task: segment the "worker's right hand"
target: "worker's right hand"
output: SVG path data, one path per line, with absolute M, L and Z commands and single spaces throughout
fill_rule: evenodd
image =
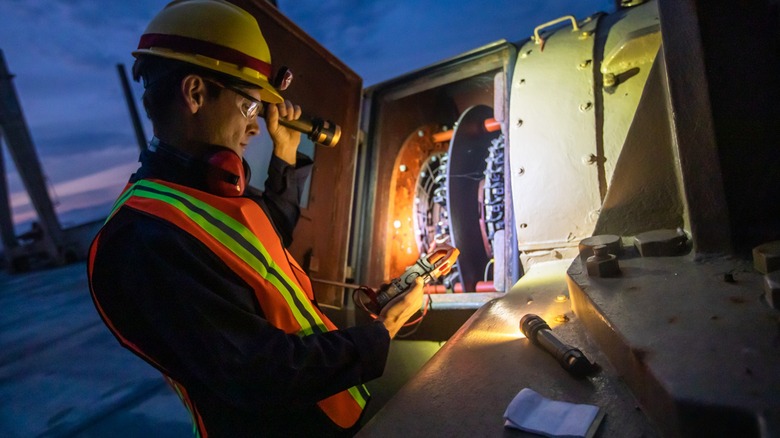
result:
M 287 120 L 297 120 L 301 115 L 301 109 L 299 105 L 295 105 L 286 99 L 283 103 L 277 104 L 266 104 L 265 113 L 266 126 L 274 146 L 273 152 L 275 156 L 292 165 L 296 165 L 296 157 L 297 149 L 300 143 L 301 134 L 297 131 L 286 127 L 279 124 L 279 119 L 283 118 Z
M 394 338 L 403 325 L 422 307 L 424 285 L 424 281 L 421 277 L 417 277 L 414 284 L 405 292 L 397 296 L 384 306 L 377 319 L 384 324 L 390 334 L 391 339 Z

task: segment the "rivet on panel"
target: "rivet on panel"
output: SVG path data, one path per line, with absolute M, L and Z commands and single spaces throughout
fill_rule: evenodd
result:
M 555 299 L 555 302 L 560 303 L 566 302 L 568 299 L 566 295 L 562 294 L 558 295 L 557 295 Z
M 598 159 L 598 157 L 594 154 L 587 154 L 582 157 L 581 160 L 584 165 L 592 165 L 597 163 Z
M 580 33 L 579 38 L 579 39 L 584 40 L 588 38 L 593 35 L 593 32 L 591 31 L 584 31 Z
M 526 82 L 524 78 L 523 80 L 522 77 L 518 82 L 519 85 L 525 85 Z
M 593 106 L 592 102 L 584 102 L 586 103 L 582 103 L 579 107 L 580 111 L 585 112 L 590 110 Z
M 592 60 L 588 59 L 578 64 L 578 68 L 579 70 L 583 70 L 589 67 L 592 62 Z
M 523 121 L 522 119 L 518 119 L 516 123 L 517 128 L 518 127 L 521 127 L 523 125 Z
M 417 133 L 418 137 L 423 137 L 424 135 L 424 131 L 419 129 Z
M 528 227 L 529 226 L 525 223 L 521 223 L 519 226 L 519 228 L 524 229 Z
M 405 164 L 401 164 L 399 167 L 400 172 L 406 172 L 408 169 L 406 165 Z
M 517 172 L 518 176 L 520 176 L 524 175 L 525 171 L 524 167 L 520 167 Z

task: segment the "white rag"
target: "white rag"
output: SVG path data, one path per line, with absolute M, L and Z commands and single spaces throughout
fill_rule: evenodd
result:
M 603 416 L 598 406 L 557 401 L 547 399 L 529 388 L 523 388 L 514 398 L 508 406 L 504 414 L 505 426 L 551 437 L 588 437 L 594 434 Z

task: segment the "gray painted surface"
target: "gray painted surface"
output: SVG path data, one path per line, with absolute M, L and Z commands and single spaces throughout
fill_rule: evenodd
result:
M 605 356 L 586 334 L 582 323 L 571 310 L 570 301 L 557 302 L 555 297 L 568 294 L 565 273 L 570 261 L 537 263 L 504 298 L 493 300 L 478 311 L 360 432 L 357 436 L 452 437 L 533 436 L 504 428 L 503 414 L 510 401 L 522 389 L 528 387 L 551 399 L 569 402 L 593 404 L 603 408 L 607 414 L 596 435 L 602 437 L 653 437 L 659 435 Z M 521 336 L 518 326 L 519 319 L 528 312 L 538 314 L 548 322 L 561 340 L 581 349 L 590 360 L 598 363 L 604 368 L 598 373 L 581 381 L 572 377 L 550 356 Z M 564 313 L 570 321 L 556 326 L 555 317 Z

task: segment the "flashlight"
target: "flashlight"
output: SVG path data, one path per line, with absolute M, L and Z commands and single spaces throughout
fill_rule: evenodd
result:
M 315 143 L 329 147 L 335 147 L 340 139 L 341 133 L 341 127 L 334 122 L 314 117 L 310 117 L 302 114 L 300 118 L 295 120 L 287 120 L 283 118 L 279 117 L 279 124 L 302 133 Z M 258 117 L 265 117 L 265 105 L 262 105 Z
M 309 118 L 303 115 L 298 120 L 288 120 L 280 118 L 279 123 L 284 126 L 300 132 L 304 134 L 315 143 L 329 147 L 335 147 L 340 139 L 341 133 L 341 127 L 333 122 L 317 118 Z
M 580 350 L 574 347 L 563 343 L 553 334 L 548 324 L 540 317 L 534 314 L 525 314 L 520 321 L 520 330 L 533 344 L 542 348 L 555 358 L 565 370 L 577 378 L 581 378 L 586 376 L 598 368 L 590 362 Z

